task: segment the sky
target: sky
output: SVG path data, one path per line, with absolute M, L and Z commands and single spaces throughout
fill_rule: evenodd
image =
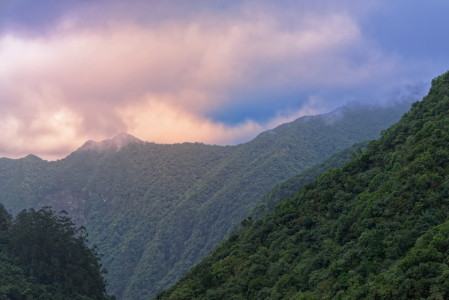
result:
M 208 144 L 230 145 L 246 142 L 261 132 L 302 116 L 326 113 L 351 101 L 361 101 L 387 103 L 395 100 L 395 96 L 416 86 L 428 88 L 431 79 L 449 70 L 449 41 L 447 37 L 449 1 L 429 0 L 362 1 L 250 0 L 205 1 L 196 0 L 172 1 L 64 0 L 0 0 L 0 157 L 19 158 L 32 153 L 50 161 L 64 157 L 89 140 L 101 141 L 124 131 L 144 141 L 163 143 L 202 142 Z

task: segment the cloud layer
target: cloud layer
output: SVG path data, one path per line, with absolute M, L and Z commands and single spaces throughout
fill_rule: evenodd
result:
M 113 18 L 119 13 L 114 10 L 94 24 L 83 18 L 81 12 L 63 15 L 51 29 L 40 35 L 17 30 L 5 31 L 0 40 L 0 156 L 19 157 L 31 153 L 50 159 L 63 157 L 90 139 L 99 140 L 108 138 L 120 132 L 127 132 L 141 139 L 159 143 L 198 142 L 221 144 L 231 144 L 248 140 L 260 132 L 303 115 L 320 113 L 329 111 L 342 103 L 324 103 L 313 93 L 320 89 L 348 89 L 376 84 L 382 80 L 385 85 L 398 68 L 396 55 L 386 55 L 363 36 L 358 22 L 349 11 L 315 11 L 310 9 L 293 13 L 274 9 L 271 4 L 255 6 L 250 1 L 239 4 L 230 11 L 207 10 L 186 18 L 170 17 L 152 22 L 139 22 L 137 18 Z M 271 93 L 287 89 L 304 91 L 306 95 L 294 109 L 283 113 L 281 104 L 278 112 L 274 111 L 271 118 L 259 123 L 248 118 L 237 124 L 227 124 L 210 117 L 216 112 L 246 99 L 229 96 L 245 90 Z M 250 105 L 267 105 L 252 99 Z M 96 16 L 99 12 L 92 8 L 91 15 Z

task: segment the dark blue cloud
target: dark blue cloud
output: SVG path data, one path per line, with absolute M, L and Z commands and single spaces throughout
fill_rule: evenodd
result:
M 428 1 L 422 1 L 410 0 L 408 1 L 389 1 L 373 12 L 371 18 L 362 23 L 362 29 L 364 34 L 373 39 L 386 51 L 397 53 L 402 57 L 409 59 L 434 59 L 439 58 L 448 59 L 449 37 L 448 39 L 449 19 L 447 16 L 449 11 L 449 1 L 442 0 Z
M 402 66 L 407 69 L 407 73 L 401 75 L 405 80 L 416 81 L 420 80 L 429 81 L 433 78 L 449 70 L 449 57 L 447 49 L 449 49 L 449 40 L 447 31 L 449 28 L 449 19 L 447 15 L 449 11 L 449 1 L 438 0 L 432 1 L 406 1 L 400 0 L 398 1 L 389 1 L 382 4 L 378 9 L 373 12 L 369 18 L 361 22 L 361 28 L 363 35 L 372 41 L 381 48 L 384 53 L 388 53 L 397 56 Z
M 368 99 L 382 99 L 385 94 L 406 84 L 413 84 L 423 81 L 428 82 L 433 78 L 449 69 L 449 41 L 447 30 L 449 26 L 449 0 L 422 1 L 414 0 L 372 1 L 375 5 L 369 2 L 351 1 L 303 1 L 279 0 L 277 1 L 260 1 L 285 13 L 284 24 L 287 31 L 295 18 L 295 14 L 309 10 L 315 13 L 322 11 L 345 11 L 358 21 L 363 38 L 371 43 L 382 55 L 395 57 L 399 68 L 391 76 L 396 78 L 383 81 L 378 79 L 370 84 L 363 81 L 359 86 L 318 88 L 319 82 L 315 83 L 315 89 L 308 88 L 296 89 L 290 85 L 267 89 L 254 83 L 255 87 L 250 89 L 237 89 L 230 92 L 229 100 L 226 105 L 208 115 L 211 119 L 228 124 L 237 124 L 249 119 L 261 122 L 267 121 L 279 112 L 300 109 L 313 96 L 319 97 L 331 109 L 350 101 Z M 162 20 L 174 18 L 194 18 L 196 14 L 209 11 L 213 13 L 233 13 L 244 1 L 201 1 L 197 0 L 187 1 L 141 1 L 71 0 L 9 0 L 0 2 L 0 35 L 13 30 L 35 35 L 43 34 L 54 29 L 65 18 L 73 16 L 83 19 L 87 26 L 94 24 L 101 24 L 104 20 L 117 19 L 127 19 L 144 23 L 156 23 Z M 363 65 L 366 58 L 356 51 L 350 53 L 349 62 L 355 66 Z
M 4 33 L 13 30 L 19 30 L 29 32 L 42 33 L 42 30 L 46 30 L 56 25 L 69 11 L 78 9 L 83 2 L 87 3 L 87 1 L 54 1 L 49 0 L 35 1 L 25 1 L 27 0 L 8 1 L 8 0 L 0 3 L 0 33 Z
M 0 34 L 12 31 L 16 31 L 31 35 L 37 35 L 44 34 L 54 29 L 62 20 L 72 16 L 83 20 L 85 26 L 102 25 L 104 21 L 110 20 L 125 19 L 131 20 L 135 22 L 147 23 L 156 22 L 167 19 L 191 17 L 193 15 L 206 11 L 226 11 L 236 6 L 242 0 L 213 1 L 197 0 L 185 1 L 167 0 L 163 1 L 153 0 L 136 0 L 132 1 L 112 0 L 41 0 L 37 1 L 31 0 L 10 0 L 0 1 Z
M 288 112 L 299 110 L 305 104 L 308 102 L 309 98 L 308 94 L 304 92 L 287 89 L 282 90 L 276 90 L 268 91 L 264 90 L 254 91 L 234 91 L 229 97 L 229 101 L 222 107 L 210 113 L 207 117 L 219 122 L 229 125 L 236 125 L 245 121 L 250 120 L 262 123 L 265 122 L 271 118 L 277 113 Z
M 310 103 L 311 97 L 315 98 L 318 103 L 315 107 L 323 109 L 320 113 L 325 113 L 352 102 L 388 104 L 396 102 L 421 100 L 424 95 L 426 95 L 430 86 L 430 82 L 416 82 L 415 84 L 396 87 L 388 90 L 376 89 L 376 87 L 363 87 L 347 89 L 343 88 L 325 89 L 312 89 L 304 91 L 290 89 L 266 91 L 257 91 L 235 92 L 230 97 L 231 101 L 224 106 L 209 114 L 207 117 L 227 125 L 235 125 L 250 120 L 263 123 L 272 118 L 277 114 L 286 115 L 299 110 Z

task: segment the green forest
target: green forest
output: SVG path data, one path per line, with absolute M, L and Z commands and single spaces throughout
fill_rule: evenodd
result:
M 314 181 L 305 185 L 293 196 L 279 203 L 272 212 L 252 223 L 246 219 L 241 223 L 246 229 L 222 242 L 215 250 L 187 273 L 172 287 L 158 294 L 155 299 L 303 299 L 449 299 L 449 82 L 449 72 L 434 79 L 428 95 L 421 101 L 413 103 L 410 111 L 404 114 L 398 123 L 381 132 L 381 136 L 378 140 L 370 142 L 366 150 L 355 152 L 352 159 L 340 168 L 330 169 Z
M 102 262 L 109 272 L 104 275 L 108 283 L 107 292 L 119 299 L 148 299 L 175 283 L 184 274 L 208 255 L 215 245 L 225 239 L 234 225 L 239 224 L 273 186 L 323 161 L 335 153 L 360 142 L 378 138 L 381 131 L 399 120 L 401 115 L 409 109 L 411 102 L 406 101 L 387 106 L 366 105 L 352 103 L 326 115 L 303 117 L 260 134 L 250 142 L 234 146 L 221 146 L 192 143 L 166 145 L 143 142 L 131 136 L 123 134 L 113 139 L 97 143 L 90 141 L 64 159 L 48 162 L 32 155 L 19 159 L 0 158 L 0 201 L 14 216 L 25 208 L 39 209 L 51 205 L 55 211 L 65 210 L 77 227 L 84 226 L 89 233 L 89 241 L 104 254 Z M 341 165 L 330 164 L 309 172 L 293 186 L 297 189 L 321 174 L 330 167 Z M 267 202 L 269 212 L 282 199 L 278 197 Z M 345 152 L 344 156 L 333 163 L 343 163 L 352 155 Z
M 261 218 L 266 214 L 274 211 L 276 205 L 286 198 L 291 198 L 306 184 L 312 182 L 331 168 L 343 167 L 346 161 L 349 161 L 357 153 L 367 148 L 369 141 L 366 141 L 361 143 L 357 143 L 350 147 L 336 153 L 321 163 L 317 164 L 290 178 L 282 182 L 277 184 L 264 195 L 246 217 L 251 223 Z M 234 234 L 246 227 L 244 227 L 241 223 L 238 223 L 231 229 L 230 234 Z
M 21 211 L 14 219 L 0 203 L 0 300 L 34 299 L 45 300 L 59 299 L 100 300 L 115 299 L 114 295 L 110 298 L 106 293 L 107 282 L 102 277 L 107 272 L 100 262 L 100 257 L 95 246 L 90 249 L 87 245 L 87 234 L 82 226 L 78 230 L 64 212 L 56 215 L 48 206 L 37 211 L 33 209 Z

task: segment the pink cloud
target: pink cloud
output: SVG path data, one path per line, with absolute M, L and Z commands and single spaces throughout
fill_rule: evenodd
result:
M 383 56 L 380 51 L 367 46 L 354 19 L 343 13 L 304 14 L 288 29 L 281 22 L 282 16 L 265 9 L 251 12 L 244 6 L 241 13 L 233 17 L 220 15 L 200 15 L 197 19 L 169 20 L 155 24 L 144 25 L 128 21 L 109 21 L 101 26 L 85 27 L 75 18 L 65 20 L 50 34 L 40 37 L 28 37 L 10 33 L 0 38 L 0 106 L 0 154 L 11 158 L 32 153 L 51 159 L 64 156 L 89 139 L 98 140 L 108 138 L 121 131 L 130 133 L 141 139 L 163 143 L 194 141 L 209 143 L 228 144 L 253 137 L 260 132 L 305 114 L 323 112 L 323 108 L 312 101 L 300 110 L 277 116 L 263 124 L 249 121 L 231 127 L 207 118 L 208 114 L 229 104 L 232 100 L 228 96 L 231 91 L 246 86 L 258 86 L 262 89 L 320 86 L 351 86 L 387 72 L 395 66 L 394 60 Z M 355 49 L 363 55 L 364 65 L 358 67 L 349 64 L 344 55 Z

